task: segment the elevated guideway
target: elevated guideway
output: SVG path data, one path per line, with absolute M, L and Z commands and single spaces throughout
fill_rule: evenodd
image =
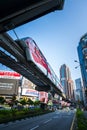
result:
M 10 30 L 14 28 L 24 24 L 33 20 L 56 10 L 63 10 L 64 0 L 27 0 L 0 0 L 0 62 L 5 65 L 9 67 L 15 71 L 26 77 L 26 78 L 30 80 L 38 86 L 40 90 L 41 89 L 47 91 L 49 91 L 52 87 L 60 96 L 64 97 L 63 94 L 60 89 L 59 89 L 52 83 L 50 79 L 45 76 L 35 65 L 27 61 L 26 58 L 25 51 L 5 32 Z M 7 51 L 4 51 L 5 50 Z
M 0 0 L 0 33 L 5 32 L 19 26 L 36 19 L 37 18 L 41 17 L 42 16 L 47 14 L 56 10 L 61 10 L 63 9 L 64 1 L 65 0 Z
M 0 48 L 1 46 L 0 53 L 0 62 L 5 65 L 9 67 L 15 71 L 19 73 L 25 77 L 30 80 L 34 83 L 41 89 L 45 91 L 47 91 L 51 90 L 52 87 L 59 95 L 63 97 L 63 94 L 60 89 L 56 88 L 58 87 L 54 85 L 49 78 L 45 77 L 47 76 L 43 74 L 35 65 L 30 62 L 27 62 L 24 50 L 21 48 L 20 47 L 7 33 L 2 33 L 4 34 L 0 34 Z M 3 51 L 3 49 L 5 50 L 7 51 Z M 9 54 L 7 53 L 8 51 L 9 53 Z

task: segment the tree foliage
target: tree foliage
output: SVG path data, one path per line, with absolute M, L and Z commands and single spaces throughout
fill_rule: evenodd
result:
M 0 97 L 0 103 L 3 104 L 4 104 L 5 100 L 5 98 L 4 97 Z

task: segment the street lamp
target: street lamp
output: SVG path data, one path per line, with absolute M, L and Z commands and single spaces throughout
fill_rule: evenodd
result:
M 73 61 L 79 63 L 79 65 L 74 68 L 76 69 L 80 66 L 80 62 L 79 62 L 76 60 Z
M 76 60 L 73 61 L 79 63 L 81 63 Z
M 76 69 L 81 65 L 79 65 L 74 68 Z

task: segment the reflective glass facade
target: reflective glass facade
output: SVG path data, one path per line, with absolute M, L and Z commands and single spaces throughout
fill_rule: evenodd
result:
M 79 60 L 81 71 L 83 83 L 83 85 L 85 92 L 85 96 L 84 103 L 87 104 L 87 33 L 83 36 L 82 36 L 79 42 L 79 44 L 77 48 Z

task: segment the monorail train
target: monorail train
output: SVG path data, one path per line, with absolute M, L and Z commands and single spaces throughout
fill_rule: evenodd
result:
M 32 64 L 34 64 L 38 67 L 41 72 L 47 76 L 47 78 L 49 78 L 56 87 L 62 92 L 63 92 L 63 89 L 58 79 L 58 78 L 54 72 L 50 65 L 47 61 L 46 59 L 40 50 L 36 43 L 32 38 L 28 37 L 20 39 L 21 46 L 24 48 L 25 48 L 27 61 L 32 62 L 34 63 Z

